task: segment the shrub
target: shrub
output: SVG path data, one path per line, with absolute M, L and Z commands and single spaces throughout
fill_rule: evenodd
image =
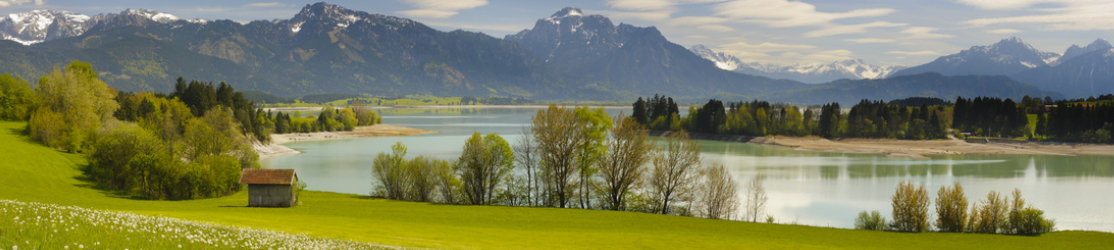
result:
M 892 196 L 893 218 L 893 229 L 897 231 L 906 232 L 919 232 L 926 231 L 928 226 L 928 207 L 929 199 L 927 193 L 923 185 L 915 189 L 911 182 L 907 181 L 899 184 L 894 195 Z
M 869 213 L 865 211 L 859 213 L 859 214 L 855 221 L 855 228 L 862 230 L 884 230 L 886 227 L 886 219 L 876 210 Z M 768 221 L 772 220 L 771 216 Z
M 1008 217 L 1009 227 L 1007 233 L 1021 235 L 1037 235 L 1049 232 L 1053 230 L 1055 225 L 1054 221 L 1043 217 L 1043 211 L 1026 205 L 1024 199 L 1021 198 L 1020 189 L 1015 189 L 1013 193 L 1013 200 Z

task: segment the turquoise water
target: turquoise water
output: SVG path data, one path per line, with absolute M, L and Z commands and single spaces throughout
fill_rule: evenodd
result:
M 848 228 L 853 226 L 853 218 L 862 210 L 877 210 L 888 216 L 890 212 L 890 198 L 897 183 L 908 180 L 925 185 L 933 199 L 939 187 L 956 182 L 962 184 L 972 204 L 992 190 L 1007 194 L 1018 187 L 1029 203 L 1045 210 L 1047 216 L 1057 219 L 1058 229 L 1098 230 L 1114 232 L 1114 189 L 1114 156 L 977 155 L 930 156 L 930 160 L 890 158 L 877 154 L 838 153 L 797 151 L 789 148 L 702 140 L 704 164 L 722 163 L 729 167 L 740 185 L 759 174 L 768 177 L 765 185 L 769 198 L 766 212 L 782 223 L 791 223 Z M 536 109 L 512 108 L 488 108 L 484 109 L 389 109 L 381 111 L 385 123 L 437 131 L 441 133 L 402 137 L 380 137 L 330 141 L 298 142 L 285 144 L 303 154 L 261 159 L 265 168 L 294 168 L 310 189 L 355 194 L 368 194 L 371 189 L 371 161 L 375 154 L 389 151 L 392 144 L 400 141 L 409 148 L 409 156 L 426 155 L 442 159 L 454 159 L 459 156 L 464 141 L 472 132 L 497 133 L 513 144 L 521 135 L 521 127 L 528 124 Z M 607 111 L 616 116 L 620 110 L 616 109 Z

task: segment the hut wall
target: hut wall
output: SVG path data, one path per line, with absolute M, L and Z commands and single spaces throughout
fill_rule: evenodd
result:
M 290 207 L 294 205 L 296 201 L 294 195 L 292 185 L 278 185 L 256 184 L 249 184 L 249 206 L 254 207 Z

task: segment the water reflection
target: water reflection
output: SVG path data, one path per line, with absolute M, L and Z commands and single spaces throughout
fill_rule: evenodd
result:
M 766 188 L 769 193 L 768 213 L 780 221 L 822 226 L 851 227 L 855 214 L 865 210 L 877 210 L 888 216 L 890 209 L 889 199 L 897 183 L 908 180 L 925 185 L 933 199 L 937 189 L 955 182 L 962 183 L 972 204 L 992 190 L 1007 193 L 1018 187 L 1030 203 L 1045 210 L 1047 215 L 1057 220 L 1058 228 L 1114 231 L 1114 213 L 1109 212 L 1114 203 L 1106 192 L 1114 189 L 1114 157 L 1095 156 L 997 155 L 939 155 L 927 160 L 889 158 L 879 154 L 863 154 L 798 151 L 790 148 L 709 141 L 702 141 L 704 164 L 721 163 L 727 165 L 736 179 L 741 182 L 759 175 L 767 176 Z M 371 189 L 371 164 L 374 154 L 390 151 L 390 145 L 400 141 L 407 145 L 411 156 L 426 155 L 441 159 L 454 159 L 459 156 L 464 141 L 474 132 L 499 134 L 512 143 L 521 137 L 521 127 L 530 124 L 530 118 L 539 109 L 483 108 L 461 108 L 457 109 L 379 109 L 386 123 L 441 131 L 441 133 L 406 137 L 388 137 L 316 142 L 294 142 L 286 145 L 305 153 L 296 155 L 264 159 L 260 162 L 268 168 L 295 168 L 310 189 L 366 195 Z M 622 110 L 608 109 L 609 114 L 616 115 Z

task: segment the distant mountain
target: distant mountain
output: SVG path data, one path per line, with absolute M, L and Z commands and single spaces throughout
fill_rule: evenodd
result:
M 1061 92 L 1068 98 L 1083 98 L 1114 93 L 1114 51 L 1106 41 L 1099 40 L 1081 50 L 1076 46 L 1072 46 L 1065 55 L 1074 55 L 1066 60 L 1062 60 L 1054 66 L 1037 68 L 1021 72 L 1012 76 L 1015 79 L 1028 83 L 1046 90 Z M 1081 52 L 1091 49 L 1095 49 L 1087 52 Z
M 4 17 L 0 17 L 0 35 L 5 40 L 9 40 L 23 44 L 28 45 L 50 40 L 81 35 L 88 27 L 86 21 L 91 17 L 84 15 L 66 11 L 36 10 L 31 12 L 10 14 Z
M 1080 47 L 1074 44 L 1068 48 L 1062 56 L 1055 62 L 1050 65 L 1054 66 L 1063 62 L 1067 61 L 1080 55 L 1095 51 L 1108 50 L 1114 48 L 1109 42 L 1103 39 L 1098 39 L 1090 44 L 1084 47 Z
M 922 65 L 913 67 L 896 72 L 891 76 L 901 76 L 919 74 L 927 72 L 936 72 L 947 76 L 956 75 L 1012 75 L 1023 71 L 1048 65 L 1056 60 L 1061 56 L 1055 53 L 1039 51 L 1017 37 L 1011 37 L 989 46 L 974 46 L 958 53 L 941 57 L 932 62 Z
M 693 45 L 689 50 L 705 59 L 712 61 L 717 67 L 726 70 L 778 79 L 786 79 L 816 84 L 842 79 L 872 79 L 883 78 L 906 67 L 902 66 L 880 66 L 868 64 L 862 60 L 858 59 L 839 61 L 826 64 L 797 64 L 785 66 L 770 64 L 763 64 L 755 62 L 746 63 L 734 56 L 712 50 L 702 45 Z
M 970 97 L 975 96 L 983 96 L 1019 99 L 1026 95 L 1037 97 L 1050 96 L 1056 100 L 1064 97 L 1057 93 L 1043 91 L 1036 87 L 1016 81 L 1004 76 L 985 76 L 977 75 L 955 76 L 945 76 L 938 73 L 924 73 L 916 75 L 891 77 L 884 79 L 840 80 L 806 89 L 796 90 L 762 96 L 759 99 L 774 101 L 811 104 L 818 104 L 836 102 L 843 104 L 854 104 L 863 99 L 886 101 L 911 97 L 921 97 L 938 98 L 946 100 L 954 100 L 960 96 Z
M 626 24 L 614 25 L 608 18 L 601 15 L 585 15 L 580 9 L 571 7 L 560 10 L 547 18 L 538 20 L 533 28 L 506 36 L 505 40 L 518 42 L 538 56 L 568 74 L 586 77 L 581 86 L 616 91 L 628 95 L 651 95 L 657 93 L 667 93 L 675 97 L 705 97 L 713 95 L 732 96 L 738 97 L 805 87 L 803 83 L 733 73 L 719 68 L 711 62 L 692 53 L 681 46 L 670 42 L 654 27 L 638 27 Z

